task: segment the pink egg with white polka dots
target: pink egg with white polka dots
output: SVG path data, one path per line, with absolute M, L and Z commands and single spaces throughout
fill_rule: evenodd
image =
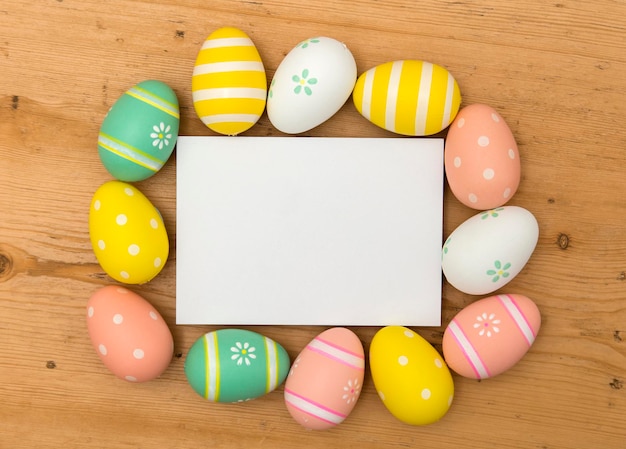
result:
M 160 376 L 170 364 L 173 353 L 173 337 L 165 321 L 155 308 L 145 299 L 125 288 L 114 286 L 106 286 L 97 291 L 89 300 L 87 306 L 87 327 L 91 341 L 98 355 L 106 367 L 119 378 L 132 382 L 145 382 Z
M 492 209 L 506 204 L 517 190 L 520 180 L 520 161 L 518 148 L 512 132 L 500 114 L 492 107 L 482 104 L 472 104 L 461 110 L 450 127 L 445 142 L 445 167 L 447 180 L 453 194 L 462 203 L 471 208 L 479 210 Z

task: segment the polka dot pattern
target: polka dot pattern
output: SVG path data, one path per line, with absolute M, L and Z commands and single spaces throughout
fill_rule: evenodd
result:
M 450 399 L 453 395 L 454 387 L 451 375 L 441 356 L 425 339 L 411 329 L 399 326 L 389 326 L 377 331 L 370 345 L 370 369 L 376 390 L 383 403 L 395 417 L 408 424 L 417 425 L 429 424 L 438 420 L 446 413 L 451 403 Z
M 510 129 L 498 112 L 486 105 L 474 104 L 464 108 L 460 111 L 448 133 L 445 144 L 445 160 L 446 178 L 453 193 L 458 200 L 467 206 L 479 210 L 487 210 L 502 206 L 515 194 L 520 181 L 520 161 L 516 142 Z
M 143 382 L 159 376 L 170 363 L 174 347 L 172 336 L 167 325 L 163 319 L 145 299 L 129 290 L 114 286 L 107 286 L 97 291 L 90 299 L 87 306 L 87 326 L 92 343 L 105 366 L 117 376 L 130 382 Z
M 163 268 L 169 253 L 169 241 L 161 215 L 145 196 L 133 185 L 118 181 L 111 181 L 102 185 L 94 195 L 90 209 L 89 226 L 90 237 L 95 255 L 104 271 L 116 281 L 128 284 L 142 284 L 154 278 Z

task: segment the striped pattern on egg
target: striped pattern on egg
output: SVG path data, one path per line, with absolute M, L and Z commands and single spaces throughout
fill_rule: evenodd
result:
M 295 360 L 285 384 L 284 398 L 287 409 L 294 419 L 307 429 L 320 430 L 327 429 L 339 424 L 346 419 L 354 407 L 360 395 L 364 376 L 365 363 L 363 347 L 357 335 L 347 328 L 337 327 L 326 330 L 312 340 L 302 351 Z
M 129 89 L 115 102 L 102 122 L 98 138 L 98 150 L 102 163 L 112 176 L 121 181 L 132 182 L 144 180 L 158 172 L 170 157 L 177 140 L 180 120 L 178 100 L 172 89 L 164 83 L 156 80 L 148 80 L 137 84 Z
M 448 325 L 444 333 L 443 342 L 443 353 L 449 367 L 462 376 L 477 379 L 483 379 L 496 376 L 511 368 L 523 357 L 533 344 L 541 325 L 541 317 L 538 309 L 534 302 L 525 296 L 517 294 L 503 294 L 482 299 L 471 304 L 459 312 Z
M 412 136 L 423 136 L 435 134 L 449 126 L 457 114 L 461 101 L 461 96 L 457 82 L 447 70 L 440 66 L 429 62 L 412 60 L 399 60 L 382 64 L 372 68 L 360 75 L 354 88 L 353 99 L 356 108 L 361 115 L 376 125 L 394 133 Z
M 256 398 L 275 390 L 284 380 L 287 375 L 290 363 L 288 354 L 283 347 L 271 339 L 255 332 L 239 329 L 222 329 L 205 334 L 194 343 L 187 356 L 184 369 L 189 383 L 198 394 L 211 402 L 241 402 Z
M 224 27 L 215 31 L 207 38 L 198 54 L 193 71 L 192 82 L 192 96 L 194 107 L 198 116 L 207 127 L 221 135 L 237 135 L 251 128 L 259 119 L 265 108 L 267 92 L 266 74 L 262 60 L 253 42 L 243 31 L 230 27 Z

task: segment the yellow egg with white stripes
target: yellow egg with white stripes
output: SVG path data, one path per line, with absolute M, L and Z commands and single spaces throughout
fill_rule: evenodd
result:
M 457 82 L 449 72 L 441 66 L 424 61 L 410 60 L 399 60 L 385 63 L 372 68 L 360 75 L 353 91 L 353 101 L 360 114 L 376 125 L 394 133 L 411 136 L 425 136 L 435 134 L 448 127 L 458 112 L 461 101 L 461 96 Z
M 197 114 L 204 124 L 216 133 L 227 135 L 237 135 L 251 128 L 260 118 L 265 108 L 267 91 L 267 82 L 265 70 L 260 56 L 254 44 L 247 34 L 240 30 L 232 27 L 223 27 L 213 32 L 204 42 L 197 56 L 192 77 L 192 99 Z

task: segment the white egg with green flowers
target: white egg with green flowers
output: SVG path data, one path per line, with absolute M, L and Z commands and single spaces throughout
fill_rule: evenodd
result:
M 537 244 L 539 232 L 537 221 L 531 212 L 519 206 L 504 206 L 481 212 L 468 219 L 455 229 L 446 240 L 442 249 L 442 267 L 446 280 L 455 288 L 467 294 L 478 295 L 489 294 L 506 285 L 518 275 L 527 263 Z

